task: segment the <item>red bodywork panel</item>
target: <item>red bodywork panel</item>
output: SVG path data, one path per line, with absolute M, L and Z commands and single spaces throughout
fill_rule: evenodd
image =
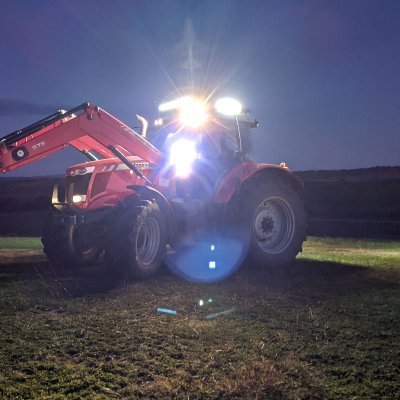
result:
M 257 173 L 266 170 L 277 170 L 291 176 L 291 179 L 296 180 L 296 179 L 286 167 L 281 167 L 273 164 L 257 163 L 250 161 L 244 161 L 233 168 L 220 178 L 219 182 L 217 182 L 214 200 L 217 203 L 225 203 L 229 202 L 233 195 L 238 190 L 242 183 Z
M 86 201 L 75 205 L 80 208 L 91 209 L 108 206 L 113 206 L 128 195 L 134 193 L 126 186 L 133 185 L 146 185 L 145 180 L 139 177 L 117 158 L 108 159 L 93 161 L 73 166 L 67 170 L 67 176 L 83 175 L 90 173 L 91 175 L 87 191 Z M 135 164 L 146 177 L 151 179 L 154 168 L 151 163 L 144 162 L 139 157 L 129 156 L 129 160 Z

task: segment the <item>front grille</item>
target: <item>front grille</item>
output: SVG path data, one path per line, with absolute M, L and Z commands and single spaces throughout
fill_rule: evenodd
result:
M 83 175 L 67 176 L 66 179 L 66 188 L 65 192 L 67 197 L 67 201 L 72 204 L 72 197 L 75 195 L 86 195 L 87 193 L 89 184 L 92 174 L 88 173 Z
M 95 176 L 91 192 L 91 198 L 95 197 L 96 195 L 101 193 L 105 191 L 109 180 L 111 176 L 111 172 L 105 172 L 101 173 L 97 173 Z

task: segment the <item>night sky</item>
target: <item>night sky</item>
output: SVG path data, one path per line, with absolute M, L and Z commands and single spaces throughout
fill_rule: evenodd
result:
M 155 113 L 155 102 L 180 88 L 192 85 L 208 93 L 216 89 L 216 95 L 230 95 L 242 101 L 260 122 L 260 128 L 254 130 L 255 157 L 259 161 L 278 163 L 284 160 L 292 170 L 356 168 L 400 164 L 400 0 L 380 0 L 307 1 L 231 0 L 146 0 L 116 1 L 0 0 L 0 137 L 37 120 L 61 108 L 73 107 L 86 101 L 97 104 L 131 126 L 136 126 L 135 112 L 151 118 Z M 72 150 L 68 150 L 19 170 L 18 176 L 63 174 L 66 167 L 86 159 Z M 189 59 L 187 47 L 190 38 L 194 57 Z

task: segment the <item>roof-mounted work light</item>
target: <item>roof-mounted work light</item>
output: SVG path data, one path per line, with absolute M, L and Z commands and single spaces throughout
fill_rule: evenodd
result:
M 218 100 L 217 100 L 215 104 L 215 108 L 218 113 L 223 114 L 227 116 L 235 116 L 241 113 L 242 111 L 242 106 L 240 102 L 235 99 L 231 98 L 222 98 Z
M 205 102 L 199 99 L 190 96 L 186 96 L 181 98 L 164 103 L 160 104 L 159 109 L 160 112 L 165 112 L 170 111 L 177 110 L 179 114 L 179 120 L 182 125 L 193 128 L 197 128 L 204 124 L 208 120 L 207 108 Z

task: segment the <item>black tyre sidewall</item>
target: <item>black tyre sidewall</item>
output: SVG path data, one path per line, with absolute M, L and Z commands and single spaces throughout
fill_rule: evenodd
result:
M 98 259 L 101 249 L 93 247 L 90 252 L 82 253 L 77 249 L 75 244 L 73 252 L 69 245 L 70 242 L 74 243 L 74 236 L 77 231 L 77 227 L 73 226 L 55 225 L 49 217 L 49 220 L 45 226 L 43 236 L 41 240 L 43 245 L 43 250 L 50 262 L 56 269 L 65 271 L 78 268 L 86 264 L 95 263 Z
M 73 228 L 53 224 L 50 220 L 46 225 L 44 229 L 44 233 L 42 238 L 43 250 L 52 266 L 56 269 L 62 271 L 74 270 L 81 265 L 70 250 L 68 243 L 73 234 Z

